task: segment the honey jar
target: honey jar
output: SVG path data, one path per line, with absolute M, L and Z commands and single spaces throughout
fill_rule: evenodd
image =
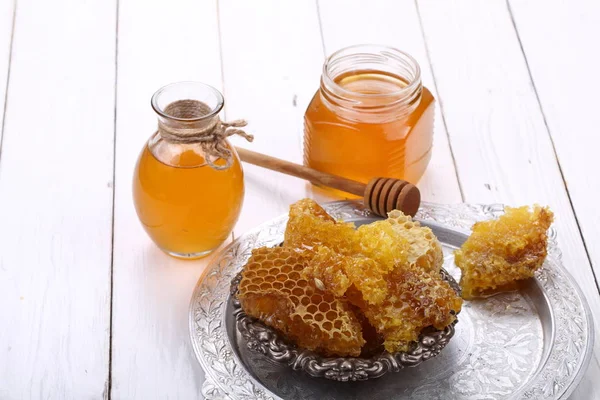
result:
M 151 104 L 158 117 L 158 128 L 145 145 L 136 164 L 133 182 L 133 199 L 138 216 L 146 231 L 159 248 L 174 257 L 192 259 L 207 255 L 225 241 L 230 234 L 239 216 L 244 196 L 244 187 L 242 166 L 235 150 L 227 141 L 227 137 L 233 134 L 239 134 L 251 141 L 252 137 L 239 128 L 246 122 L 238 121 L 228 124 L 221 121 L 218 115 L 224 105 L 224 99 L 219 91 L 205 84 L 194 82 L 180 82 L 163 87 L 152 96 Z
M 393 48 L 376 45 L 357 45 L 342 49 L 331 55 L 324 63 L 320 85 L 305 113 L 304 138 L 304 163 L 308 167 L 366 183 L 372 178 L 379 176 L 403 179 L 415 183 L 422 176 L 431 158 L 433 136 L 434 104 L 435 100 L 430 91 L 422 85 L 420 68 L 416 60 L 408 54 Z

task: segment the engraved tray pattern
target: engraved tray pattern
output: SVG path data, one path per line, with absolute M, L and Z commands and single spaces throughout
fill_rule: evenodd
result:
M 249 257 L 252 249 L 259 246 L 274 246 L 281 242 L 287 217 L 283 216 L 267 223 L 239 238 L 220 253 L 207 268 L 194 291 L 190 306 L 190 336 L 196 356 L 206 373 L 203 394 L 206 399 L 336 399 L 348 397 L 344 393 L 375 398 L 448 399 L 565 399 L 580 380 L 589 362 L 593 345 L 593 327 L 589 308 L 579 288 L 564 269 L 555 230 L 551 228 L 549 238 L 549 253 L 543 268 L 538 271 L 525 296 L 512 292 L 497 295 L 480 302 L 467 302 L 462 311 L 471 315 L 469 319 L 458 324 L 454 350 L 443 351 L 437 358 L 423 365 L 430 364 L 425 373 L 412 368 L 391 376 L 407 374 L 407 379 L 418 382 L 417 386 L 400 387 L 385 377 L 366 382 L 340 383 L 304 376 L 299 373 L 285 370 L 263 356 L 249 353 L 232 332 L 232 309 L 229 296 L 230 282 Z M 436 233 L 442 242 L 456 247 L 462 242 L 474 222 L 495 217 L 503 212 L 502 205 L 440 205 L 423 203 L 416 218 L 441 233 Z M 336 218 L 350 220 L 375 220 L 373 216 L 357 202 L 342 201 L 325 204 L 327 211 Z M 450 375 L 434 364 L 441 359 L 438 364 L 452 363 Z M 453 264 L 451 253 L 447 248 L 447 266 Z M 329 382 L 325 389 L 319 381 Z M 368 386 L 373 381 L 378 386 Z

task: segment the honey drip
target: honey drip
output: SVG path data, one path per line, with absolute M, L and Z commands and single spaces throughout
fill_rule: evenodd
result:
M 304 164 L 315 169 L 366 183 L 373 177 L 382 176 L 404 179 L 410 182 L 417 182 L 424 172 L 430 159 L 433 137 L 434 99 L 430 91 L 424 86 L 420 103 L 414 111 L 406 117 L 374 123 L 353 121 L 345 118 L 344 111 L 335 110 L 324 103 L 321 93 L 317 92 L 305 114 L 304 153 Z M 339 76 L 334 80 L 336 84 L 353 93 L 384 95 L 396 92 L 407 86 L 407 82 L 398 76 L 378 71 L 354 71 Z M 389 96 L 383 96 L 380 106 L 387 104 L 390 100 Z
M 239 160 L 235 155 L 231 168 L 224 170 L 216 170 L 207 165 L 197 145 L 176 145 L 180 151 L 173 151 L 173 145 L 168 145 L 161 140 L 154 146 L 146 146 L 139 158 L 134 177 L 133 189 L 134 201 L 140 220 L 149 235 L 160 248 L 174 256 L 202 255 L 219 246 L 227 237 L 238 217 L 243 199 L 243 175 Z M 225 162 L 220 159 L 216 164 Z M 155 155 L 159 155 L 160 161 Z

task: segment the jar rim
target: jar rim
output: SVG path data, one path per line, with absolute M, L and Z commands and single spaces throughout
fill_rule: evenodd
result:
M 396 48 L 390 46 L 365 43 L 348 46 L 340 49 L 331 54 L 324 62 L 323 67 L 322 78 L 328 86 L 334 87 L 338 93 L 343 94 L 357 98 L 369 99 L 386 98 L 400 96 L 407 93 L 411 93 L 416 90 L 421 84 L 421 69 L 419 64 L 415 58 L 409 54 Z M 408 84 L 408 85 L 394 92 L 380 93 L 364 93 L 352 91 L 347 89 L 335 82 L 334 78 L 331 77 L 329 68 L 332 62 L 348 53 L 347 55 L 357 55 L 361 54 L 360 49 L 365 49 L 364 54 L 373 54 L 376 52 L 385 55 L 388 53 L 393 56 L 404 58 L 410 65 L 414 72 L 414 76 Z
M 176 121 L 189 122 L 196 122 L 212 118 L 222 110 L 224 106 L 224 99 L 222 94 L 219 90 L 212 86 L 198 81 L 181 81 L 168 84 L 158 89 L 152 96 L 151 101 L 151 105 L 154 111 L 159 115 L 164 118 Z M 187 118 L 176 117 L 165 112 L 163 107 L 159 106 L 159 99 L 162 94 L 169 90 L 175 89 L 178 87 L 183 87 L 186 86 L 190 87 L 194 86 L 198 89 L 210 92 L 216 97 L 216 104 L 208 114 L 197 117 Z

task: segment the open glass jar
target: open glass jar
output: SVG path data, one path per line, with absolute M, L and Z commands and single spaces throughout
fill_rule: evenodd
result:
M 304 163 L 311 168 L 367 183 L 371 178 L 380 176 L 397 178 L 416 183 L 423 174 L 431 157 L 433 137 L 434 99 L 430 91 L 422 85 L 420 68 L 416 60 L 408 54 L 390 47 L 374 45 L 358 45 L 339 50 L 327 59 L 323 68 L 320 87 L 305 112 Z
M 191 259 L 205 256 L 225 241 L 230 234 L 239 216 L 244 196 L 243 171 L 237 154 L 226 138 L 225 129 L 218 116 L 225 102 L 220 92 L 205 84 L 194 82 L 180 82 L 163 87 L 154 94 L 151 101 L 152 107 L 158 115 L 158 130 L 152 135 L 140 154 L 135 170 L 133 182 L 133 199 L 138 216 L 150 238 L 165 252 L 175 257 Z

